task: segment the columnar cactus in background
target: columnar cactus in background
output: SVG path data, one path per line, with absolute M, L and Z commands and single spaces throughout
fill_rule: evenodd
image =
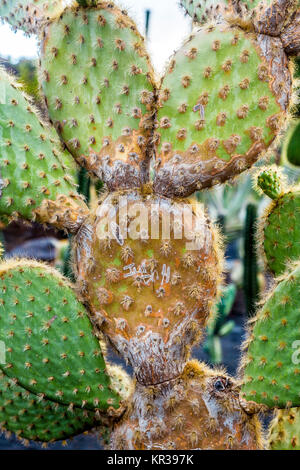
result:
M 200 339 L 210 317 L 222 278 L 222 250 L 217 229 L 210 221 L 204 209 L 194 205 L 184 233 L 177 216 L 186 209 L 185 198 L 197 190 L 228 181 L 250 167 L 268 149 L 287 121 L 292 98 L 293 77 L 290 57 L 299 51 L 299 26 L 295 21 L 298 2 L 281 2 L 280 16 L 276 14 L 279 3 L 260 6 L 249 15 L 242 1 L 220 11 L 213 24 L 214 7 L 205 14 L 207 22 L 195 15 L 198 27 L 171 60 L 159 85 L 142 38 L 128 14 L 113 3 L 81 0 L 66 7 L 62 1 L 50 8 L 50 2 L 22 1 L 23 9 L 16 12 L 14 2 L 1 1 L 0 14 L 13 25 L 29 32 L 38 31 L 40 39 L 39 77 L 51 125 L 42 122 L 27 97 L 22 94 L 12 78 L 2 71 L 0 82 L 1 166 L 2 190 L 0 214 L 9 220 L 17 216 L 50 224 L 73 234 L 73 266 L 77 286 L 72 286 L 56 272 L 38 263 L 19 261 L 0 264 L 0 339 L 6 343 L 6 357 L 0 380 L 2 426 L 23 438 L 47 441 L 64 438 L 95 426 L 111 430 L 110 449 L 257 449 L 263 446 L 259 420 L 255 413 L 260 407 L 241 398 L 237 383 L 221 371 L 211 370 L 196 361 L 189 361 L 191 348 Z M 77 192 L 67 168 L 71 156 L 92 175 L 103 180 L 108 190 L 96 210 L 90 211 Z M 102 333 L 133 368 L 136 380 L 133 386 L 122 370 L 105 364 L 99 344 Z M 46 410 L 44 427 L 38 420 L 42 407 Z M 154 181 L 150 183 L 150 163 L 154 160 Z M 158 229 L 155 237 L 149 234 L 148 226 Z M 168 232 L 164 226 L 166 220 L 171 221 Z M 185 2 L 190 8 L 198 2 Z

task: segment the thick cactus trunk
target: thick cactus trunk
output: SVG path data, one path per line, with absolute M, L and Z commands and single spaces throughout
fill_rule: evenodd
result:
M 233 449 L 259 449 L 263 447 L 260 424 L 256 415 L 249 415 L 241 408 L 239 400 L 239 391 L 234 381 L 222 372 L 213 371 L 196 361 L 192 361 L 186 365 L 182 374 L 175 379 L 158 385 L 145 387 L 137 383 L 133 399 L 132 406 L 123 420 L 116 428 L 112 435 L 110 448 L 117 450 L 163 450 L 174 449 L 178 450 L 195 449 L 226 450 Z
M 124 420 L 115 430 L 112 437 L 111 449 L 256 449 L 261 447 L 260 426 L 256 417 L 248 416 L 240 405 L 239 392 L 233 380 L 196 362 L 187 363 L 191 348 L 202 335 L 215 299 L 220 279 L 222 255 L 219 250 L 218 235 L 202 208 L 193 209 L 192 216 L 181 239 L 176 239 L 176 231 L 180 226 L 178 218 L 180 211 L 188 208 L 186 204 L 139 191 L 124 191 L 109 195 L 83 226 L 74 240 L 78 287 L 90 307 L 92 322 L 103 331 L 120 354 L 132 365 L 137 382 L 131 405 Z M 170 239 L 165 238 L 163 231 L 166 221 L 170 222 Z M 113 227 L 114 237 L 104 237 L 104 230 Z M 160 229 L 156 237 L 152 233 L 156 220 Z M 197 243 L 197 249 L 191 249 L 190 242 Z M 135 220 L 135 213 L 139 212 L 139 221 Z M 151 232 L 146 230 L 146 226 L 152 228 Z
M 281 37 L 282 42 L 286 53 L 290 55 L 299 56 L 300 52 L 300 27 L 299 29 L 300 21 L 300 10 L 299 8 L 293 20 L 287 28 L 282 32 Z

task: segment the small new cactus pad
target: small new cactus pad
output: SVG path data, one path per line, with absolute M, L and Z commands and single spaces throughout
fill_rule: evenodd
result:
M 283 193 L 283 185 L 281 176 L 275 166 L 274 168 L 266 169 L 259 174 L 257 178 L 257 185 L 260 190 L 270 198 L 274 200 L 279 198 Z
M 157 169 L 154 186 L 156 192 L 169 196 L 186 196 L 199 189 L 221 183 L 248 168 L 256 161 L 260 154 L 268 148 L 281 128 L 286 117 L 291 94 L 291 78 L 288 66 L 288 62 L 281 45 L 280 39 L 246 33 L 239 29 L 220 25 L 214 27 L 204 27 L 191 37 L 175 55 L 170 63 L 163 81 L 159 95 L 158 128 L 156 138 L 158 144 Z M 280 67 L 275 65 L 279 57 Z
M 16 384 L 0 371 L 0 431 L 9 432 L 13 432 L 17 438 L 42 442 L 48 442 L 66 439 L 90 429 L 100 423 L 96 421 L 94 413 L 90 411 L 77 408 L 70 410 L 65 406 L 52 402 L 33 394 Z
M 38 31 L 38 27 L 41 21 L 45 21 L 57 15 L 63 10 L 64 0 L 0 0 L 0 18 L 6 21 L 15 29 L 21 29 L 28 33 L 35 33 Z
M 224 374 L 225 371 L 211 370 L 195 360 L 187 363 L 181 376 L 176 378 L 173 382 L 169 382 L 150 387 L 137 385 L 133 398 L 132 414 L 115 427 L 111 442 L 111 449 L 130 450 L 165 450 L 180 449 L 185 450 L 192 449 L 203 450 L 258 449 L 262 448 L 260 423 L 256 415 L 246 414 L 240 406 L 239 399 L 239 390 L 234 380 Z M 160 410 L 158 415 L 156 409 Z
M 277 410 L 273 420 L 272 421 L 270 427 L 268 439 L 268 446 L 269 450 L 300 450 L 300 408 L 293 408 L 286 410 Z
M 266 170 L 258 178 L 258 185 L 268 196 L 274 199 L 266 209 L 265 213 L 260 222 L 260 233 L 259 237 L 262 250 L 264 253 L 268 268 L 271 272 L 277 276 L 283 273 L 290 262 L 299 260 L 300 256 L 300 247 L 299 243 L 300 233 L 300 216 L 299 212 L 300 200 L 300 192 L 298 187 L 285 189 L 278 172 L 277 173 L 272 170 Z
M 27 219 L 37 219 L 43 222 L 52 222 L 62 228 L 70 223 L 76 225 L 85 214 L 87 209 L 76 192 L 76 185 L 73 178 L 68 174 L 65 163 L 66 157 L 61 151 L 52 131 L 42 122 L 32 104 L 30 98 L 23 94 L 14 80 L 4 70 L 0 69 L 0 124 L 1 142 L 0 161 L 1 183 L 0 214 L 2 218 L 11 217 L 19 215 Z
M 300 368 L 299 364 L 299 344 L 300 298 L 300 264 L 295 269 L 288 273 L 284 279 L 278 283 L 255 318 L 249 322 L 249 336 L 244 345 L 245 355 L 242 364 L 244 375 L 244 383 L 242 387 L 242 396 L 251 401 L 273 407 L 300 406 L 299 381 Z
M 183 202 L 171 200 L 150 194 L 144 194 L 139 191 L 125 191 L 108 195 L 96 211 L 91 214 L 74 239 L 75 262 L 78 286 L 92 313 L 93 322 L 97 322 L 119 352 L 132 364 L 139 382 L 148 385 L 168 380 L 177 376 L 182 371 L 191 347 L 201 336 L 215 299 L 222 269 L 222 254 L 219 249 L 217 233 L 201 206 L 188 217 L 184 226 L 184 211 L 192 208 Z
M 86 8 L 68 9 L 44 30 L 41 52 L 40 77 L 50 117 L 69 150 L 79 163 L 106 182 L 110 190 L 120 188 L 140 187 L 148 178 L 148 161 L 151 156 L 150 139 L 154 125 L 154 100 L 153 71 L 143 41 L 132 20 L 111 3 L 102 1 L 97 8 Z
M 120 398 L 117 392 L 112 389 L 109 377 L 105 369 L 105 364 L 97 338 L 93 334 L 93 330 L 84 307 L 76 298 L 70 286 L 59 273 L 39 263 L 31 261 L 11 261 L 0 266 L 0 339 L 6 344 L 6 361 L 0 367 L 9 378 L 16 378 L 19 384 L 34 393 L 60 403 L 104 411 L 118 409 L 120 405 Z

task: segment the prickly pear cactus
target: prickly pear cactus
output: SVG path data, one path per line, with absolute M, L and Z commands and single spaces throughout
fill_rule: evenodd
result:
M 284 192 L 284 178 L 280 170 L 276 166 L 272 166 L 274 167 L 264 169 L 260 171 L 257 177 L 257 190 L 260 191 L 270 198 L 270 199 L 275 200 L 282 196 Z
M 292 91 L 290 56 L 297 54 L 300 47 L 296 2 L 281 0 L 281 14 L 277 16 L 279 2 L 264 5 L 259 15 L 244 15 L 240 2 L 227 23 L 228 8 L 221 7 L 214 26 L 202 25 L 173 57 L 160 86 L 157 82 L 142 38 L 126 13 L 108 1 L 77 0 L 55 16 L 44 14 L 51 2 L 37 2 L 35 13 L 24 1 L 17 13 L 14 4 L 3 3 L 1 13 L 19 26 L 33 24 L 40 37 L 40 81 L 51 121 L 64 145 L 80 165 L 105 182 L 109 192 L 91 212 L 75 191 L 64 162 L 70 156 L 60 154 L 51 130 L 44 125 L 11 80 L 3 72 L 0 83 L 0 122 L 2 194 L 0 206 L 2 216 L 36 219 L 73 232 L 73 266 L 78 296 L 87 308 L 76 298 L 73 288 L 54 271 L 31 262 L 11 262 L 0 265 L 0 338 L 6 345 L 6 363 L 0 366 L 6 376 L 42 400 L 39 405 L 48 407 L 47 400 L 58 403 L 56 410 L 85 408 L 87 421 L 82 420 L 82 427 L 90 428 L 89 416 L 98 418 L 112 432 L 111 449 L 201 449 L 262 448 L 259 420 L 255 414 L 261 407 L 240 398 L 238 385 L 222 372 L 212 371 L 196 363 L 187 363 L 191 348 L 202 335 L 217 297 L 222 274 L 222 254 L 218 233 L 202 207 L 193 204 L 185 225 L 179 219 L 188 202 L 173 196 L 190 196 L 194 191 L 229 180 L 252 165 L 270 146 L 287 120 Z M 125 409 L 132 392 L 130 382 L 120 369 L 112 370 L 104 361 L 98 342 L 100 330 L 133 368 L 136 382 L 131 405 Z M 11 425 L 20 402 L 4 411 L 6 427 L 25 437 L 40 439 L 43 428 L 39 421 L 34 432 L 23 420 L 18 427 Z M 57 427 L 51 424 L 48 439 L 65 438 L 75 428 L 67 413 Z M 155 182 L 150 184 L 150 159 L 155 154 Z M 6 387 L 3 395 L 11 399 L 12 388 Z M 289 389 L 285 400 L 297 400 Z M 13 17 L 16 13 L 23 15 L 24 21 Z M 85 316 L 90 315 L 94 330 Z M 289 324 L 296 330 L 292 317 Z M 47 8 L 40 14 L 40 5 Z M 47 420 L 52 411 L 47 408 Z
M 149 387 L 138 385 L 133 396 L 133 410 L 129 416 L 125 416 L 121 424 L 112 435 L 111 449 L 136 449 L 151 450 L 172 449 L 232 449 L 261 449 L 263 445 L 261 434 L 261 425 L 256 415 L 247 415 L 240 405 L 239 400 L 239 390 L 234 380 L 227 376 L 221 371 L 208 369 L 205 365 L 194 361 L 187 363 L 182 375 L 176 379 L 174 385 L 168 382 Z M 157 415 L 158 407 L 162 412 Z
M 221 1 L 215 0 L 181 0 L 180 5 L 185 11 L 188 14 L 193 18 L 193 22 L 202 24 L 212 20 L 220 20 L 227 14 L 233 14 L 235 11 L 233 4 L 235 3 L 230 0 Z
M 287 115 L 291 91 L 291 78 L 286 57 L 279 39 L 266 36 L 258 36 L 224 25 L 205 26 L 190 37 L 183 47 L 173 56 L 163 81 L 159 96 L 158 126 L 157 137 L 158 144 L 157 171 L 154 183 L 155 191 L 170 196 L 185 196 L 196 190 L 221 183 L 249 168 L 270 145 L 278 133 Z
M 30 34 L 38 31 L 39 23 L 42 21 L 46 21 L 62 12 L 65 2 L 64 0 L 53 0 L 49 1 L 43 0 L 0 0 L 0 18 L 7 22 L 15 29 L 21 29 Z
M 195 25 L 207 22 L 221 22 L 225 19 L 232 23 L 240 24 L 245 29 L 254 29 L 256 32 L 273 36 L 278 36 L 282 33 L 283 42 L 285 42 L 285 37 L 289 36 L 288 42 L 292 39 L 289 29 L 292 29 L 294 33 L 297 32 L 292 22 L 297 21 L 298 16 L 296 11 L 299 6 L 299 0 L 226 0 L 222 1 L 216 0 L 181 0 L 180 4 L 183 8 L 192 18 Z
M 182 221 L 175 221 L 169 237 L 168 232 L 165 239 L 159 238 L 159 228 L 166 220 L 170 220 L 184 210 L 184 203 L 172 201 L 166 198 L 131 191 L 109 195 L 103 202 L 101 206 L 87 221 L 78 232 L 75 241 L 75 264 L 78 270 L 77 281 L 83 295 L 90 306 L 95 321 L 103 325 L 103 330 L 114 344 L 116 348 L 131 364 L 140 383 L 146 385 L 172 379 L 181 373 L 193 343 L 199 339 L 211 311 L 222 269 L 218 235 L 204 211 L 200 209 L 192 214 L 190 225 L 185 232 L 190 234 L 189 238 L 177 236 L 183 230 Z M 115 219 L 120 229 L 113 240 L 105 230 L 108 224 L 113 225 Z M 151 218 L 155 217 L 157 233 L 148 234 L 146 227 L 151 224 Z M 141 214 L 141 226 L 136 226 L 132 216 L 138 210 Z M 113 218 L 110 222 L 109 207 L 114 207 Z M 132 234 L 127 238 L 126 233 Z
M 66 406 L 41 398 L 16 384 L 1 372 L 0 375 L 0 431 L 7 433 L 12 432 L 20 439 L 32 440 L 42 442 L 49 442 L 66 439 L 99 425 L 99 421 L 96 420 L 93 412 L 77 408 L 71 410 Z
M 251 320 L 249 327 L 249 336 L 244 345 L 246 353 L 242 363 L 244 378 L 244 383 L 242 389 L 242 396 L 248 400 L 272 407 L 300 406 L 299 389 L 299 379 L 300 369 L 298 365 L 298 358 L 299 338 L 298 327 L 300 267 L 298 265 L 279 280 L 275 288 L 269 295 L 267 300 L 255 318 Z
M 31 220 L 37 219 L 42 222 L 50 220 L 62 228 L 69 224 L 76 224 L 78 220 L 82 220 L 87 210 L 86 206 L 77 193 L 74 179 L 69 175 L 63 162 L 64 157 L 57 140 L 53 140 L 53 133 L 40 118 L 29 97 L 23 94 L 16 83 L 4 70 L 0 68 L 0 112 L 1 150 L 0 154 L 1 178 L 0 214 L 2 218 L 7 216 L 11 218 L 19 216 Z
M 278 410 L 270 426 L 269 434 L 268 439 L 268 448 L 271 450 L 300 450 L 300 408 L 292 408 L 288 410 Z
M 50 117 L 69 150 L 78 162 L 104 181 L 110 189 L 139 187 L 148 179 L 148 168 L 147 161 L 151 155 L 149 144 L 154 124 L 153 120 L 154 108 L 154 83 L 153 72 L 144 43 L 134 24 L 126 14 L 108 2 L 102 2 L 98 9 L 68 9 L 44 30 L 40 71 L 41 82 L 49 111 Z
M 299 260 L 300 256 L 299 244 L 300 228 L 299 206 L 300 202 L 300 193 L 298 187 L 290 188 L 286 188 L 284 179 L 277 170 L 270 169 L 261 173 L 258 177 L 258 186 L 266 195 L 273 199 L 271 203 L 266 209 L 260 223 L 260 229 L 259 242 L 267 264 L 268 269 L 277 276 L 283 274 L 289 264 L 293 261 Z
M 19 384 L 32 392 L 63 404 L 107 411 L 120 408 L 120 400 L 117 393 L 110 389 L 110 381 L 105 369 L 105 363 L 97 340 L 92 333 L 92 328 L 83 306 L 79 303 L 70 287 L 56 271 L 34 262 L 11 261 L 3 264 L 0 268 L 1 313 L 0 322 L 0 338 L 7 345 L 5 365 L 0 364 L 0 368 L 11 378 L 18 377 Z

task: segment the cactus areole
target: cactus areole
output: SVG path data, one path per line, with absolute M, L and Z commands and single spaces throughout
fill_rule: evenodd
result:
M 221 9 L 212 1 L 211 15 L 199 1 L 181 2 L 200 26 L 172 58 L 160 83 L 155 76 L 143 39 L 132 20 L 112 2 L 85 0 L 66 2 L 26 1 L 18 3 L 1 0 L 0 15 L 15 28 L 23 28 L 27 33 L 38 32 L 40 40 L 39 79 L 49 117 L 46 124 L 12 78 L 4 70 L 0 72 L 1 217 L 8 221 L 18 217 L 50 224 L 73 234 L 73 269 L 77 285 L 72 286 L 52 269 L 21 260 L 0 265 L 0 337 L 7 349 L 0 380 L 1 427 L 23 438 L 49 441 L 71 436 L 98 423 L 111 432 L 110 449 L 257 449 L 263 446 L 256 405 L 240 397 L 238 384 L 222 371 L 212 371 L 202 364 L 189 360 L 191 347 L 202 338 L 221 284 L 223 256 L 218 231 L 202 206 L 186 199 L 195 191 L 228 181 L 250 167 L 270 146 L 286 123 L 291 102 L 293 77 L 290 57 L 298 53 L 299 47 L 298 2 L 281 1 L 281 16 L 277 14 L 279 2 L 245 8 L 245 2 L 227 2 Z M 91 211 L 77 192 L 70 168 L 73 159 L 106 184 L 107 191 Z M 107 364 L 102 340 L 104 336 L 133 369 L 136 380 L 135 387 L 122 369 Z M 36 429 L 28 428 L 27 418 L 14 419 L 21 407 L 28 408 L 28 399 L 33 423 L 45 410 L 49 431 L 37 421 Z M 213 17 L 216 21 L 213 27 L 205 22 Z M 150 182 L 150 163 L 155 177 Z M 12 401 L 6 409 L 5 395 Z M 52 423 L 60 418 L 59 427 Z M 249 16 L 248 8 L 256 10 Z

